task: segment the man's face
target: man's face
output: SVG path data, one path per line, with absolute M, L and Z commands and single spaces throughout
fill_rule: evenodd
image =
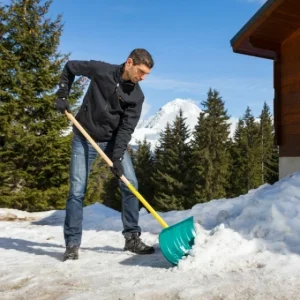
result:
M 128 58 L 125 65 L 125 71 L 128 75 L 130 81 L 134 83 L 136 83 L 145 79 L 146 76 L 150 73 L 151 69 L 145 65 L 143 64 L 137 65 L 133 65 L 133 60 L 130 58 Z

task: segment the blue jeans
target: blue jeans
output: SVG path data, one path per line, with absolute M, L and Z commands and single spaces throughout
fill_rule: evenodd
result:
M 87 184 L 91 166 L 98 154 L 94 147 L 79 133 L 78 134 L 75 129 L 72 142 L 72 152 L 70 168 L 70 190 L 66 205 L 66 214 L 64 228 L 64 235 L 66 246 L 76 245 L 80 247 L 82 235 L 83 206 L 83 202 L 86 191 Z M 136 232 L 142 232 L 138 225 L 139 213 L 139 204 L 138 200 L 120 179 L 119 183 L 122 194 L 122 214 L 121 214 L 123 226 L 123 235 L 127 235 Z M 137 190 L 138 186 L 137 180 L 129 153 L 126 150 L 122 162 L 124 169 L 124 175 Z M 105 152 L 107 156 L 111 158 L 113 151 L 114 141 L 109 142 L 98 143 L 98 146 Z

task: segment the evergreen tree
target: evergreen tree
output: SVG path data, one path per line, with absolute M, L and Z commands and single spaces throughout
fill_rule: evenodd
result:
M 186 124 L 186 120 L 183 116 L 183 111 L 180 109 L 172 125 L 173 126 L 167 125 L 165 131 L 161 133 L 160 142 L 160 146 L 156 147 L 155 156 L 154 173 L 153 178 L 155 195 L 154 193 L 154 198 L 157 209 L 164 211 L 173 210 L 180 210 L 185 208 L 188 201 L 187 200 L 190 195 L 190 189 L 189 182 L 190 178 L 189 174 L 190 160 L 190 148 L 188 140 L 189 140 L 190 136 L 189 130 Z
M 182 110 L 179 110 L 178 114 L 175 119 L 172 125 L 167 124 L 165 131 L 161 133 L 159 144 L 155 152 L 155 161 L 154 174 L 152 178 L 154 183 L 154 202 L 157 209 L 161 211 L 180 210 L 184 209 L 190 192 L 188 184 L 189 180 L 188 171 L 190 159 L 190 150 L 188 142 L 190 135 L 189 130 L 186 125 Z
M 178 203 L 177 199 L 174 192 L 175 192 L 173 183 L 174 179 L 172 176 L 174 168 L 173 163 L 172 154 L 173 156 L 173 144 L 171 127 L 169 123 L 167 123 L 165 130 L 160 133 L 159 144 L 155 150 L 155 163 L 154 172 L 152 177 L 152 181 L 154 188 L 155 193 L 154 196 L 154 207 L 159 210 L 163 211 L 176 210 L 182 208 Z
M 227 192 L 227 197 L 235 197 L 239 195 L 247 193 L 247 179 L 245 175 L 247 171 L 247 159 L 248 161 L 247 154 L 248 152 L 246 136 L 244 125 L 244 121 L 241 117 L 238 122 L 237 126 L 235 130 L 233 142 L 231 144 L 231 169 L 229 182 L 229 186 Z
M 87 190 L 85 198 L 84 203 L 85 206 L 90 205 L 96 202 L 98 202 L 102 203 L 104 199 L 101 199 L 101 194 L 102 196 L 104 192 L 103 190 L 107 180 L 108 182 L 111 178 L 111 172 L 106 162 L 98 155 L 93 164 L 91 167 L 90 175 L 88 181 Z
M 191 170 L 191 176 L 193 179 L 193 190 L 190 202 L 190 207 L 196 203 L 210 201 L 208 200 L 221 198 L 226 196 L 226 191 L 229 174 L 229 160 L 230 156 L 228 146 L 229 132 L 230 124 L 228 123 L 229 117 L 225 109 L 223 100 L 220 96 L 218 91 L 210 89 L 209 88 L 207 100 L 202 102 L 203 108 L 203 112 L 200 113 L 197 124 L 193 133 L 194 138 L 192 142 L 192 153 L 191 157 L 193 164 Z
M 258 187 L 261 183 L 261 160 L 259 132 L 259 124 L 255 120 L 254 116 L 253 116 L 249 107 L 247 107 L 246 112 L 244 116 L 245 131 L 246 137 L 246 145 L 247 151 L 246 155 L 247 159 L 247 166 L 245 175 L 247 179 L 247 190 L 253 189 Z
M 10 5 L 2 5 L 0 11 L 0 134 L 1 138 L 0 159 L 0 206 L 29 210 L 39 210 L 59 208 L 64 208 L 68 187 L 68 174 L 70 155 L 70 137 L 62 134 L 70 125 L 65 116 L 56 112 L 54 108 L 55 91 L 63 65 L 67 59 L 67 55 L 61 55 L 57 50 L 62 31 L 61 16 L 52 21 L 47 16 L 52 1 L 28 0 L 12 0 Z M 79 78 L 74 84 L 69 100 L 71 104 L 75 104 L 78 98 L 82 95 L 83 85 Z
M 134 156 L 134 162 L 135 170 L 139 188 L 138 189 L 141 194 L 147 201 L 152 207 L 153 203 L 154 187 L 153 188 L 151 177 L 152 179 L 154 160 L 151 152 L 150 143 L 149 144 L 145 138 L 142 143 L 140 140 L 138 143 L 138 148 Z
M 191 188 L 191 179 L 189 175 L 189 171 L 192 165 L 191 156 L 191 150 L 189 140 L 191 135 L 188 127 L 186 123 L 186 118 L 183 117 L 183 112 L 181 108 L 178 114 L 176 117 L 172 127 L 173 148 L 174 158 L 174 165 L 173 176 L 175 180 L 174 185 L 176 186 L 175 193 L 178 203 L 180 203 L 180 207 L 187 208 L 188 206 Z
M 260 131 L 259 133 L 261 149 L 261 184 L 266 183 L 266 182 L 271 184 L 278 180 L 278 149 L 274 145 L 274 129 L 269 107 L 265 102 L 260 117 Z
M 238 196 L 246 193 L 251 189 L 257 188 L 261 183 L 261 151 L 259 133 L 259 125 L 252 114 L 251 110 L 248 106 L 242 119 L 240 119 L 235 132 L 233 148 L 232 149 L 232 159 L 233 163 L 232 168 L 230 196 Z

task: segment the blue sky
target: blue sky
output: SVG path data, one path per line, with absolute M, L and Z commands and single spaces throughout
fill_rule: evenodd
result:
M 145 48 L 153 55 L 155 66 L 151 73 L 141 85 L 146 98 L 144 116 L 148 116 L 154 113 L 164 104 L 176 98 L 191 99 L 197 102 L 201 107 L 200 102 L 206 99 L 207 92 L 210 87 L 217 89 L 220 93 L 230 116 L 236 118 L 243 115 L 248 105 L 252 109 L 253 115 L 258 116 L 261 111 L 264 100 L 268 103 L 273 114 L 273 61 L 233 53 L 230 40 L 240 29 L 257 11 L 265 1 L 259 0 L 222 0 L 206 1 L 188 0 L 158 1 L 116 0 L 112 1 L 98 0 L 54 0 L 51 7 L 50 16 L 54 17 L 59 13 L 63 14 L 64 29 L 61 39 L 60 50 L 64 53 L 71 53 L 70 59 L 88 60 L 93 59 L 119 64 L 125 61 L 127 56 L 132 49 L 139 47 Z

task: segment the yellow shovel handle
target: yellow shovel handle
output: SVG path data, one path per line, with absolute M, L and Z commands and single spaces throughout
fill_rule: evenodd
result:
M 79 123 L 74 117 L 73 115 L 66 111 L 65 112 L 65 113 L 68 118 L 79 130 L 86 138 L 92 145 L 103 159 L 105 160 L 107 164 L 111 167 L 113 166 L 113 163 L 95 142 L 82 126 Z M 123 174 L 120 178 L 130 190 L 143 204 L 148 210 L 156 219 L 161 225 L 162 227 L 167 228 L 168 226 L 166 222 L 162 219 L 150 205 L 135 188 L 126 178 Z

